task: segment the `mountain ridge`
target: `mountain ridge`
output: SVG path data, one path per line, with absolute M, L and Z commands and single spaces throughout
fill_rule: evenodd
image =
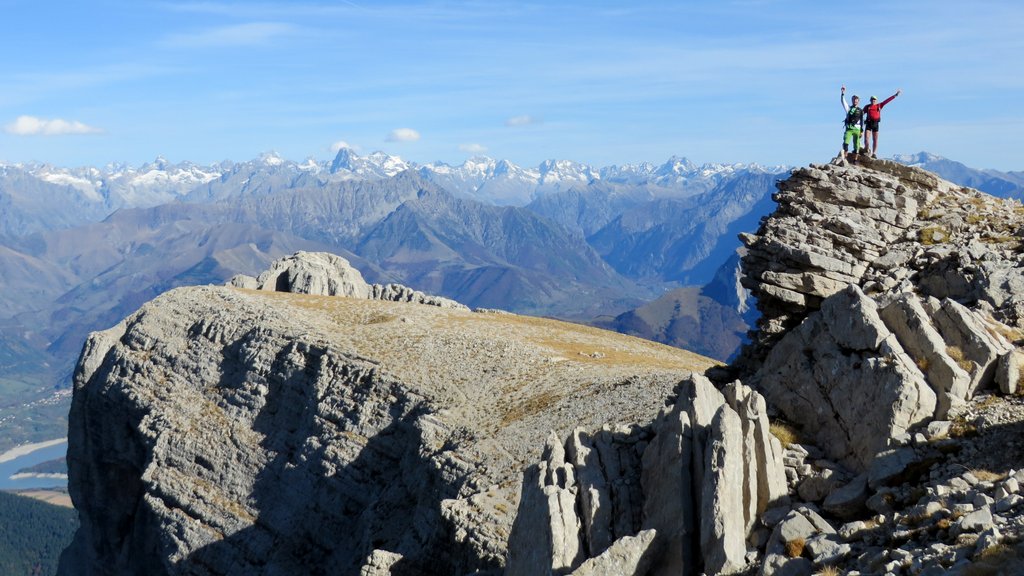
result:
M 62 556 L 61 574 L 124 570 L 180 574 L 199 564 L 213 571 L 240 564 L 253 573 L 320 571 L 329 566 L 360 574 L 500 574 L 668 574 L 811 573 L 828 565 L 859 573 L 902 572 L 908 558 L 925 570 L 963 575 L 1000 549 L 1014 567 L 1014 544 L 1024 536 L 1024 499 L 1007 436 L 1024 434 L 1024 412 L 1016 395 L 1021 386 L 1024 282 L 1024 210 L 1013 200 L 998 199 L 894 162 L 864 159 L 852 166 L 810 165 L 778 184 L 776 210 L 743 238 L 742 281 L 756 299 L 760 328 L 737 362 L 699 374 L 675 372 L 679 351 L 597 330 L 508 314 L 265 291 L 332 285 L 323 275 L 301 268 L 265 279 L 262 292 L 206 287 L 167 292 L 113 329 L 91 335 L 77 368 L 68 458 L 73 498 L 84 510 L 75 545 Z M 740 311 L 734 276 L 723 272 L 714 293 Z M 769 414 L 783 415 L 799 440 L 771 432 Z M 983 445 L 994 471 L 971 470 Z M 655 382 L 631 371 L 667 368 Z M 222 432 L 210 436 L 197 421 Z

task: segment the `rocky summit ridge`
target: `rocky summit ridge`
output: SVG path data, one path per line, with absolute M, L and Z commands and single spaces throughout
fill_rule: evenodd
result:
M 905 165 L 867 159 L 850 166 L 810 165 L 778 184 L 777 210 L 744 236 L 743 283 L 754 295 L 762 318 L 740 358 L 727 368 L 671 348 L 583 327 L 461 306 L 401 287 L 369 285 L 338 256 L 302 252 L 257 277 L 238 277 L 231 287 L 184 288 L 162 295 L 117 326 L 89 338 L 77 368 L 69 437 L 70 491 L 83 521 L 74 543 L 63 555 L 60 574 L 507 574 L 514 575 L 879 574 L 1024 574 L 1024 419 L 1018 346 L 1024 341 L 1024 209 Z
M 613 420 L 650 421 L 681 378 L 715 364 L 709 359 L 662 345 L 578 325 L 493 311 L 477 311 L 395 285 L 370 285 L 339 256 L 302 252 L 278 262 L 257 278 L 235 277 L 232 287 L 182 288 L 165 293 L 110 330 L 91 335 L 77 369 L 69 444 L 70 490 L 84 521 L 60 568 L 62 574 L 353 574 L 385 562 L 395 574 L 459 574 L 500 569 L 517 508 L 522 468 L 539 457 L 550 430 L 566 434 L 579 425 L 594 430 Z

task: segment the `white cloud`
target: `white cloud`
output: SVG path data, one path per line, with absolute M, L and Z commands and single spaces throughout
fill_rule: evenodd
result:
M 340 140 L 333 143 L 330 147 L 330 151 L 335 154 L 343 149 L 347 149 L 357 151 L 358 149 L 357 147 L 353 146 L 347 142 L 342 140 Z
M 78 121 L 69 121 L 62 119 L 45 119 L 24 115 L 18 117 L 14 122 L 5 126 L 5 131 L 10 134 L 21 135 L 47 135 L 91 134 L 103 132 L 101 129 L 90 126 Z
M 471 143 L 467 144 L 463 144 L 459 145 L 459 150 L 465 152 L 473 154 L 482 154 L 488 151 L 487 147 L 477 143 Z
M 414 142 L 419 140 L 421 136 L 419 132 L 410 128 L 397 128 L 399 129 L 392 130 L 386 140 L 389 142 Z
M 529 115 L 521 115 L 509 118 L 506 120 L 505 125 L 511 127 L 515 127 L 524 126 L 542 123 L 542 119 Z
M 242 24 L 218 27 L 190 33 L 170 34 L 163 39 L 162 44 L 169 47 L 200 48 L 242 46 L 253 46 L 266 44 L 275 38 L 293 33 L 297 28 L 291 24 L 271 22 L 255 22 Z

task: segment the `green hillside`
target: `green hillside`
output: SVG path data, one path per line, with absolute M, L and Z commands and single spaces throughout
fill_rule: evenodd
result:
M 77 513 L 72 509 L 60 507 L 24 497 L 0 491 L 0 574 L 13 576 L 32 575 L 52 575 L 56 573 L 60 553 L 70 542 L 78 524 Z

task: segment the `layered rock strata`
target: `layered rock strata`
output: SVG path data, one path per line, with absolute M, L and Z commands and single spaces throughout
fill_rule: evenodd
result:
M 676 402 L 647 427 L 606 428 L 593 434 L 577 428 L 562 445 L 557 437 L 549 439 L 542 461 L 528 469 L 509 549 L 508 575 L 590 574 L 587 562 L 603 562 L 610 556 L 632 558 L 633 564 L 619 574 L 731 574 L 747 568 L 747 542 L 765 509 L 788 502 L 780 441 L 770 434 L 764 398 L 737 382 L 719 392 L 707 379 L 694 375 L 679 385 Z
M 884 161 L 867 160 L 860 167 L 815 166 L 795 171 L 791 178 L 779 184 L 777 212 L 763 222 L 757 234 L 742 235 L 749 252 L 742 262 L 745 285 L 752 289 L 762 314 L 754 343 L 739 363 L 747 381 L 834 458 L 858 470 L 866 470 L 872 459 L 893 438 L 936 417 L 942 419 L 971 396 L 993 384 L 998 371 L 1007 390 L 1017 359 L 1014 348 L 1017 297 L 1001 291 L 1024 276 L 1018 238 L 1003 235 L 1021 225 L 1019 205 L 952 185 L 924 171 Z M 958 262 L 985 263 L 985 267 L 948 264 L 954 252 Z M 1001 271 L 998 283 L 981 272 L 985 269 Z
M 676 383 L 688 373 L 712 365 L 707 359 L 657 344 L 556 321 L 397 302 L 203 286 L 167 292 L 112 329 L 90 337 L 76 372 L 68 455 L 70 492 L 83 524 L 62 560 L 60 574 L 499 574 L 520 493 L 520 469 L 540 456 L 547 430 L 567 433 L 575 426 L 597 427 L 616 418 L 651 422 Z M 321 274 L 307 284 L 329 286 Z
M 317 295 L 338 296 L 367 299 L 425 304 L 449 308 L 469 309 L 454 300 L 427 294 L 399 284 L 370 284 L 365 281 L 361 273 L 342 257 L 327 253 L 300 252 L 273 262 L 271 268 L 254 278 L 246 275 L 236 275 L 227 284 L 239 288 Z
M 1024 308 L 1024 261 L 1020 249 L 1021 210 L 1018 201 L 1002 200 L 947 182 L 926 171 L 883 160 L 866 159 L 856 166 L 813 165 L 794 171 L 790 178 L 778 183 L 778 192 L 772 196 L 780 206 L 754 234 L 740 234 L 749 251 L 742 261 L 743 285 L 751 290 L 762 314 L 756 335 L 760 355 L 813 311 L 819 309 L 824 299 L 852 284 L 860 286 L 867 295 L 911 291 L 941 299 L 948 298 L 970 305 L 983 302 L 993 309 L 995 318 L 1015 327 Z
M 380 300 L 438 303 L 403 288 L 372 288 L 333 256 L 299 254 L 256 279 L 237 278 L 235 285 L 257 289 L 180 289 L 161 297 L 115 328 L 90 337 L 78 366 L 69 445 L 70 489 L 83 523 L 62 564 L 61 574 L 222 574 L 233 573 L 665 575 L 754 573 L 807 575 L 833 566 L 848 574 L 969 574 L 968 567 L 1024 538 L 1020 399 L 1020 375 L 1024 274 L 1021 206 L 954 186 L 920 170 L 869 159 L 858 166 L 810 166 L 779 185 L 779 209 L 750 236 L 742 267 L 762 313 L 760 330 L 732 372 L 743 377 L 715 384 L 686 370 L 710 365 L 681 352 L 585 328 L 511 315 Z M 786 417 L 801 440 L 781 443 L 769 430 L 768 413 Z M 300 295 L 276 290 L 348 296 Z

